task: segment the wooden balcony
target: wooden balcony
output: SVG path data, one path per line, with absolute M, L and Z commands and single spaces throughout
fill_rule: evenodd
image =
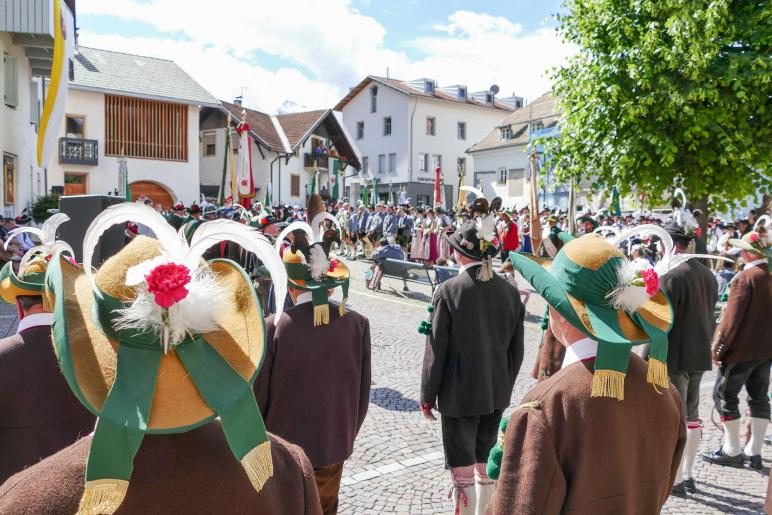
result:
M 304 153 L 304 167 L 309 168 L 314 168 L 314 162 L 316 162 L 317 168 L 324 169 L 328 169 L 329 165 L 329 156 L 322 154 L 318 154 Z
M 66 164 L 89 165 L 94 166 L 98 164 L 98 141 L 94 140 L 77 138 L 66 138 L 64 137 L 59 139 L 59 164 Z

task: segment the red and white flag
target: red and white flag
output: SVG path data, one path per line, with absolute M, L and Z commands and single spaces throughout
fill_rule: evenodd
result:
M 443 205 L 442 198 L 442 176 L 441 169 L 438 165 L 435 171 L 436 174 L 434 188 L 434 206 L 437 207 Z
M 241 204 L 244 204 L 245 199 L 250 199 L 254 197 L 255 192 L 251 161 L 251 146 L 249 136 L 250 127 L 247 123 L 243 122 L 236 129 L 240 137 L 239 154 L 238 163 L 236 169 L 236 179 L 239 199 Z

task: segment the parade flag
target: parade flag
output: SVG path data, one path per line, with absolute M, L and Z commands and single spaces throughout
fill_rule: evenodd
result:
M 227 116 L 225 139 L 225 152 L 221 183 L 218 196 L 218 205 L 224 205 L 225 197 L 232 196 L 235 190 L 231 189 L 230 196 L 226 192 L 226 180 L 229 168 L 232 168 L 231 151 L 232 144 L 231 141 L 231 122 L 232 120 L 230 112 Z M 234 179 L 233 173 L 231 175 L 232 179 Z
M 363 180 L 362 189 L 361 200 L 363 205 L 366 207 L 370 204 L 369 197 L 369 190 L 366 179 Z
M 246 122 L 246 112 L 242 111 L 242 122 L 236 129 L 240 137 L 239 156 L 239 163 L 237 169 L 237 181 L 238 195 L 241 204 L 248 208 L 250 203 L 249 199 L 253 198 L 255 194 L 252 170 L 251 147 L 249 135 L 250 127 Z
M 268 182 L 266 186 L 265 199 L 264 197 L 263 207 L 264 211 L 268 211 L 271 206 L 272 188 L 271 182 Z
M 339 163 L 340 163 L 338 159 L 331 159 L 332 163 L 332 174 L 330 178 L 332 185 L 331 193 L 334 200 L 338 200 L 339 196 L 339 176 L 338 178 L 339 170 Z
M 373 178 L 373 188 L 372 199 L 372 203 L 376 204 L 379 202 L 378 187 L 378 180 L 377 178 Z
M 467 195 L 466 191 L 461 189 L 464 185 L 465 179 L 465 165 L 462 164 L 461 168 L 459 172 L 459 182 L 458 186 L 459 190 L 459 195 L 457 200 L 456 209 L 458 212 L 466 206 L 467 199 Z
M 129 202 L 131 201 L 131 195 L 128 177 L 127 161 L 122 148 L 121 151 L 121 156 L 119 160 L 119 176 L 123 195 L 126 201 Z
M 59 131 L 63 120 L 68 90 L 70 62 L 74 53 L 75 43 L 75 35 L 73 19 L 72 15 L 67 11 L 62 10 L 62 0 L 54 0 L 54 45 L 50 81 L 38 132 L 37 147 L 37 163 L 39 167 L 46 167 L 58 139 Z
M 388 199 L 387 203 L 394 204 L 394 199 L 393 195 L 392 182 L 391 178 L 389 178 L 388 195 Z
M 567 220 L 568 230 L 569 233 L 575 236 L 576 234 L 576 181 L 574 177 L 571 180 L 568 199 L 568 216 Z
M 615 216 L 621 216 L 620 197 L 618 188 L 615 185 L 612 189 L 610 203 L 610 209 L 611 213 Z
M 441 182 L 442 182 L 441 175 L 441 168 L 437 165 L 435 172 L 434 197 L 434 207 L 438 207 L 438 206 L 442 205 Z

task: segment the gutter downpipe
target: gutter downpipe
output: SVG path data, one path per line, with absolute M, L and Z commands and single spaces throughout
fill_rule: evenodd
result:
M 410 118 L 410 124 L 409 131 L 410 135 L 409 146 L 409 155 L 408 182 L 411 183 L 413 182 L 413 158 L 414 160 L 413 151 L 413 122 L 415 113 L 417 106 L 417 98 L 415 98 L 413 107 L 412 112 Z
M 281 153 L 277 153 L 277 157 L 272 160 L 270 164 L 270 171 L 269 184 L 273 184 L 273 169 L 274 163 L 282 157 Z M 273 195 L 273 191 L 271 191 L 271 198 L 270 200 L 273 205 L 274 202 Z M 279 163 L 279 174 L 280 172 L 281 168 L 281 163 Z

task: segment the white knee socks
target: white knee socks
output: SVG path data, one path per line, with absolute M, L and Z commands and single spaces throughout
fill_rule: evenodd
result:
M 722 422 L 724 430 L 724 439 L 722 448 L 725 455 L 730 456 L 735 456 L 739 455 L 741 451 L 740 438 L 740 431 L 741 419 L 735 419 Z
M 744 450 L 745 454 L 749 456 L 760 455 L 766 430 L 769 423 L 767 419 L 757 418 L 751 418 L 751 437 Z
M 484 515 L 485 510 L 493 495 L 496 485 L 495 481 L 487 477 L 487 475 L 482 475 L 475 469 L 475 488 L 477 500 L 476 505 L 476 515 Z
M 683 456 L 681 462 L 681 476 L 684 480 L 693 478 L 692 473 L 695 459 L 702 437 L 701 423 L 699 422 L 688 422 L 686 432 L 686 442 Z

